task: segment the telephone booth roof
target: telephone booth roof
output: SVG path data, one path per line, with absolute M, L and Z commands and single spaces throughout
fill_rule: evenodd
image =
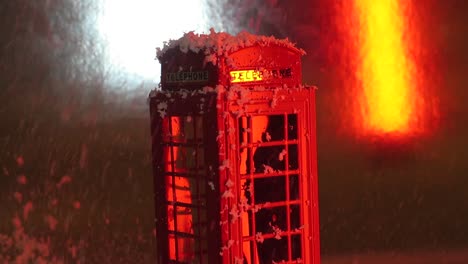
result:
M 157 57 L 162 66 L 161 85 L 162 90 L 177 90 L 181 89 L 194 90 L 207 86 L 214 87 L 219 84 L 226 86 L 232 85 L 253 86 L 269 86 L 274 85 L 301 86 L 301 57 L 305 52 L 286 39 L 278 39 L 271 37 L 253 35 L 246 32 L 242 32 L 235 36 L 222 32 L 212 31 L 208 34 L 196 34 L 192 32 L 187 33 L 179 39 L 167 42 L 163 48 L 157 50 Z
M 157 51 L 157 58 L 162 63 L 166 53 L 168 51 L 175 48 L 179 48 L 182 52 L 186 53 L 189 51 L 196 53 L 203 51 L 205 55 L 228 56 L 228 55 L 241 49 L 257 45 L 263 47 L 274 45 L 283 47 L 302 55 L 305 55 L 305 51 L 297 47 L 287 39 L 277 39 L 273 37 L 262 36 L 254 35 L 244 31 L 235 36 L 224 32 L 216 32 L 212 29 L 209 34 L 196 34 L 192 32 L 185 33 L 181 38 L 167 42 L 162 49 L 158 48 Z

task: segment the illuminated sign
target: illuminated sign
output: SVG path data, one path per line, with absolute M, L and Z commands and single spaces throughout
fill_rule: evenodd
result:
M 240 70 L 238 71 L 232 71 L 230 72 L 231 78 L 231 83 L 248 82 L 262 81 L 263 79 L 263 75 L 262 71 L 254 70 Z
M 237 83 L 256 82 L 276 80 L 286 78 L 292 78 L 292 72 L 291 68 L 284 68 L 286 69 L 256 70 L 244 70 L 230 71 L 231 83 Z
M 203 82 L 208 81 L 209 77 L 209 75 L 208 71 L 191 71 L 187 72 L 181 71 L 179 72 L 175 72 L 167 73 L 166 76 L 166 82 L 169 83 L 177 83 L 181 82 L 185 83 L 196 82 Z

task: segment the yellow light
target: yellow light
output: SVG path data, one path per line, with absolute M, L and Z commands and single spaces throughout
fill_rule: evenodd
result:
M 406 133 L 410 129 L 411 117 L 414 111 L 414 92 L 416 88 L 412 80 L 412 61 L 408 58 L 407 45 L 404 38 L 405 24 L 405 19 L 402 9 L 402 5 L 406 0 L 355 0 L 354 6 L 360 26 L 359 33 L 359 55 L 357 72 L 359 80 L 362 86 L 362 97 L 360 101 L 360 109 L 364 123 L 364 128 L 370 132 L 377 133 Z
M 261 71 L 255 70 L 240 70 L 238 71 L 230 71 L 231 81 L 231 83 L 236 83 L 251 82 L 262 81 L 263 79 L 263 74 Z

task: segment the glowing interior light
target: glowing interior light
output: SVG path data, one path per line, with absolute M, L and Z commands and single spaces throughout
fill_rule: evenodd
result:
M 408 44 L 404 38 L 406 23 L 402 6 L 405 0 L 354 0 L 354 11 L 357 15 L 360 27 L 359 32 L 359 41 L 358 78 L 362 86 L 362 95 L 359 101 L 365 129 L 369 132 L 376 133 L 408 133 L 411 127 L 411 119 L 414 112 L 414 91 L 416 86 L 412 80 L 412 61 L 408 57 L 407 50 Z
M 160 65 L 155 58 L 155 48 L 163 46 L 163 42 L 181 37 L 184 32 L 193 31 L 201 33 L 207 30 L 207 24 L 204 15 L 204 0 L 174 0 L 166 1 L 144 0 L 101 0 L 100 16 L 97 22 L 99 31 L 104 40 L 109 66 L 122 72 L 146 80 L 152 80 L 156 83 L 160 81 Z
M 230 71 L 231 81 L 231 83 L 254 82 L 257 81 L 262 81 L 263 79 L 263 75 L 261 71 L 255 70 L 240 70 L 238 71 Z

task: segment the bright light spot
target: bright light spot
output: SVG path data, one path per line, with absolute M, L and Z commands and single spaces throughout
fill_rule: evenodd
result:
M 98 22 L 98 29 L 106 41 L 109 66 L 119 71 L 146 81 L 150 80 L 159 83 L 160 79 L 160 64 L 155 58 L 155 47 L 162 47 L 164 41 L 180 38 L 184 32 L 193 31 L 200 33 L 207 31 L 207 23 L 204 17 L 204 0 L 101 0 L 101 10 Z
M 231 83 L 238 83 L 249 82 L 262 81 L 263 79 L 263 74 L 261 71 L 257 70 L 241 70 L 239 71 L 230 71 L 231 81 Z
M 413 79 L 413 62 L 409 59 L 407 50 L 409 43 L 405 42 L 404 38 L 406 23 L 402 8 L 403 0 L 356 0 L 354 6 L 359 22 L 359 49 L 358 77 L 363 89 L 360 101 L 361 113 L 363 114 L 364 128 L 368 131 L 374 133 L 407 133 L 411 128 L 411 120 L 416 109 L 414 105 L 416 85 Z

